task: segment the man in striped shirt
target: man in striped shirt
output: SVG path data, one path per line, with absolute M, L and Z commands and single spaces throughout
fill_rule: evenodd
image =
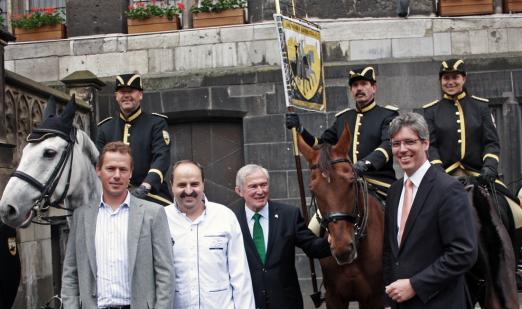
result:
M 129 146 L 121 142 L 113 142 L 106 145 L 103 149 L 95 170 L 101 182 L 102 190 L 96 188 L 93 192 L 92 204 L 78 208 L 74 213 L 64 264 L 62 283 L 62 295 L 64 308 L 115 309 L 146 308 L 171 309 L 174 277 L 171 240 L 165 210 L 159 205 L 131 196 L 127 190 L 132 172 L 132 160 Z

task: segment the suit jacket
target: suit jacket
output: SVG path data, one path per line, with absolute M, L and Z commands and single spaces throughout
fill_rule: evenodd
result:
M 244 242 L 253 285 L 256 308 L 263 309 L 283 309 L 303 308 L 303 302 L 295 266 L 295 246 L 300 247 L 307 255 L 317 258 L 325 257 L 330 255 L 329 243 L 325 239 L 316 237 L 306 226 L 298 208 L 292 206 L 269 201 L 269 222 L 268 241 L 265 261 L 263 265 L 257 252 L 247 223 L 244 203 L 239 207 L 233 209 L 237 217 L 242 230 Z
M 394 183 L 388 192 L 387 207 L 385 213 L 384 253 L 383 267 L 385 286 L 399 279 L 409 278 L 416 295 L 411 299 L 398 305 L 385 295 L 385 305 L 394 308 L 464 308 L 468 307 L 465 289 L 464 273 L 473 266 L 477 257 L 477 243 L 470 205 L 465 191 L 462 185 L 452 177 L 431 166 L 423 177 L 417 192 L 405 226 L 400 248 L 397 242 L 397 213 L 403 185 L 403 178 Z
M 130 196 L 128 231 L 128 253 L 129 277 L 131 289 L 131 308 L 172 309 L 172 294 L 174 282 L 174 274 L 172 252 L 172 245 L 166 215 L 162 206 Z M 96 279 L 97 273 L 95 239 L 96 226 L 99 204 L 94 204 L 79 207 L 74 213 L 64 261 L 61 293 L 65 309 L 71 308 L 75 309 L 80 308 L 97 309 L 97 284 Z

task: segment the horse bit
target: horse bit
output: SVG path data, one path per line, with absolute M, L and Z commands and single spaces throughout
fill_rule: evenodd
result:
M 364 237 L 367 225 L 368 217 L 368 190 L 366 181 L 362 177 L 356 176 L 352 179 L 355 179 L 355 188 L 356 193 L 354 199 L 354 203 L 355 207 L 351 213 L 345 212 L 330 212 L 321 218 L 321 217 L 316 211 L 316 215 L 322 229 L 328 230 L 328 224 L 332 222 L 336 222 L 340 220 L 345 220 L 354 225 L 355 241 L 356 245 L 358 245 L 360 239 Z M 330 166 L 340 163 L 347 163 L 352 164 L 351 160 L 347 158 L 338 159 L 329 161 Z M 362 191 L 363 195 L 363 205 L 361 206 L 357 195 Z M 310 207 L 315 206 L 317 209 L 315 194 L 313 194 Z M 315 164 L 309 167 L 312 170 L 320 168 L 318 164 Z M 326 175 L 322 174 L 323 177 L 328 178 L 328 183 L 331 180 Z
M 68 135 L 67 135 L 60 131 L 49 129 L 41 129 L 35 128 L 32 132 L 39 132 L 47 134 L 57 135 L 63 138 L 67 141 L 67 145 L 61 156 L 59 161 L 46 183 L 42 183 L 27 173 L 17 170 L 12 173 L 11 177 L 16 177 L 21 179 L 30 184 L 40 192 L 40 196 L 38 198 L 33 204 L 31 210 L 44 222 L 38 221 L 33 218 L 32 222 L 34 223 L 47 225 L 48 224 L 52 224 L 52 217 L 50 216 L 43 217 L 40 213 L 47 212 L 50 207 L 71 211 L 71 209 L 60 206 L 66 198 L 69 188 L 72 169 L 73 155 L 73 147 L 76 141 L 76 128 L 73 127 Z M 60 198 L 53 202 L 50 200 L 63 173 L 67 162 L 70 157 L 70 164 L 65 188 Z M 65 215 L 66 217 L 71 215 Z M 58 216 L 59 218 L 64 216 Z

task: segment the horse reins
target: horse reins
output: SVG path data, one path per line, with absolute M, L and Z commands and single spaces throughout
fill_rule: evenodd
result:
M 332 222 L 336 222 L 340 220 L 345 220 L 354 225 L 356 247 L 359 243 L 359 240 L 365 236 L 368 218 L 368 190 L 366 181 L 361 177 L 355 176 L 355 189 L 356 193 L 354 199 L 354 207 L 352 213 L 342 212 L 331 212 L 326 214 L 322 218 L 316 213 L 317 218 L 319 219 L 321 228 L 328 231 L 328 224 Z M 352 164 L 351 160 L 347 158 L 338 159 L 329 161 L 330 165 L 334 165 L 340 163 L 347 163 Z M 311 200 L 311 206 L 316 205 L 316 199 L 314 193 Z M 363 206 L 360 205 L 359 194 L 363 193 Z M 310 165 L 311 170 L 320 168 L 318 164 Z
M 70 180 L 72 172 L 73 152 L 74 154 L 73 147 L 76 141 L 76 130 L 74 127 L 68 136 L 58 131 L 46 129 L 33 129 L 36 131 L 55 134 L 63 138 L 67 141 L 67 145 L 49 178 L 45 184 L 42 183 L 30 175 L 24 172 L 17 170 L 10 176 L 20 178 L 35 188 L 40 192 L 40 196 L 38 198 L 33 204 L 31 210 L 39 214 L 39 212 L 45 212 L 51 207 L 64 210 L 71 211 L 71 209 L 60 206 L 66 198 L 70 184 Z M 70 162 L 65 187 L 60 197 L 56 201 L 51 201 L 51 197 L 54 192 L 59 181 L 64 171 L 68 161 Z M 44 220 L 48 222 L 46 223 L 38 222 L 33 220 L 34 223 L 43 224 L 50 224 L 50 217 L 45 217 L 39 216 Z

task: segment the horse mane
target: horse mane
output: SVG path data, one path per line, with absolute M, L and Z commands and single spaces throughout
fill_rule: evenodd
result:
M 98 161 L 99 153 L 95 145 L 90 138 L 83 130 L 77 129 L 77 139 L 79 144 L 82 148 L 82 150 L 88 157 L 93 165 L 96 165 L 97 161 Z
M 332 170 L 331 160 L 330 153 L 332 146 L 333 145 L 327 142 L 323 142 L 325 143 L 321 143 L 318 147 L 319 153 L 319 158 L 318 167 L 320 171 L 326 178 L 330 179 L 330 177 Z

